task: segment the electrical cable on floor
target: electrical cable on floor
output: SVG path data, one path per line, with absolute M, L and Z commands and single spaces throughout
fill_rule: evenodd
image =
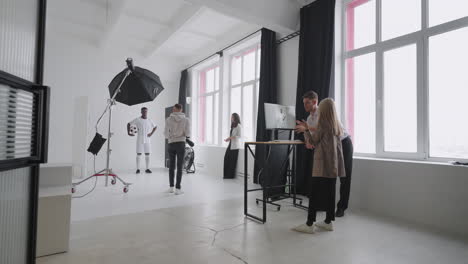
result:
M 72 196 L 72 198 L 82 198 L 88 195 L 94 191 L 97 185 L 97 181 L 98 177 L 96 175 L 95 178 L 95 182 L 93 187 L 90 191 L 83 195 L 79 196 Z M 94 173 L 96 173 L 96 155 L 92 155 L 94 156 L 94 163 L 93 161 L 94 167 Z
M 90 191 L 83 195 L 79 196 L 72 196 L 72 198 L 82 198 L 88 195 L 95 190 L 96 186 L 97 186 L 97 182 L 98 178 L 99 177 L 95 176 L 95 182 L 93 187 Z M 93 158 L 94 174 L 96 174 L 97 173 L 96 168 L 96 155 L 93 155 L 94 159 Z M 92 132 L 90 131 L 96 129 L 96 133 L 98 133 L 98 129 L 97 127 L 95 128 L 91 128 L 89 132 L 87 133 L 89 134 Z

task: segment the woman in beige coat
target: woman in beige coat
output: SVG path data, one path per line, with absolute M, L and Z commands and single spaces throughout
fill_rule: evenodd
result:
M 343 132 L 337 116 L 334 102 L 330 97 L 321 101 L 319 105 L 319 119 L 317 128 L 309 127 L 305 135 L 306 144 L 308 148 L 315 147 L 315 151 L 313 163 L 312 178 L 312 186 L 309 201 L 308 217 L 307 223 L 294 228 L 295 231 L 307 233 L 314 233 L 314 222 L 316 221 L 316 215 L 317 211 L 326 211 L 326 221 L 315 224 L 318 227 L 329 231 L 333 230 L 332 222 L 335 218 L 334 212 L 335 210 L 335 189 L 337 177 L 345 177 L 344 162 L 340 137 Z

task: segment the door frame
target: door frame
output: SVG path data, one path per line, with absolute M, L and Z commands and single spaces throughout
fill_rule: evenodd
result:
M 35 77 L 33 82 L 21 78 L 0 70 L 0 83 L 8 86 L 14 89 L 24 90 L 33 93 L 36 99 L 35 110 L 35 141 L 31 157 L 4 160 L 0 160 L 0 171 L 4 171 L 27 167 L 31 168 L 30 178 L 29 195 L 30 208 L 29 209 L 27 250 L 26 255 L 27 263 L 35 263 L 36 255 L 37 216 L 39 187 L 39 164 L 47 162 L 48 144 L 49 111 L 50 93 L 50 88 L 43 85 L 44 71 L 44 58 L 46 30 L 46 20 L 47 0 L 38 0 L 38 14 L 35 65 Z

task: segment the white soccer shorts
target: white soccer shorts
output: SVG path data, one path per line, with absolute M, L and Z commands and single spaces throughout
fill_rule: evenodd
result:
M 139 153 L 151 153 L 151 143 L 144 143 L 142 144 L 137 144 L 136 147 L 136 152 Z

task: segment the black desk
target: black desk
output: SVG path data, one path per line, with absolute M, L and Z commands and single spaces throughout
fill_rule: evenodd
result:
M 273 202 L 275 201 L 289 198 L 293 198 L 293 206 L 305 209 L 308 207 L 302 206 L 302 199 L 296 197 L 296 180 L 295 173 L 296 169 L 295 167 L 296 147 L 305 143 L 298 141 L 283 140 L 281 141 L 255 142 L 245 142 L 244 147 L 244 215 L 246 216 L 264 223 L 266 222 L 266 212 L 267 204 L 271 204 L 277 206 L 278 211 L 282 206 Z M 292 153 L 292 169 L 289 177 L 287 177 L 286 184 L 273 186 L 267 186 L 266 181 L 264 180 L 261 188 L 252 189 L 248 189 L 248 153 L 250 152 L 252 156 L 256 159 L 255 155 L 251 148 L 252 145 L 268 145 L 268 154 L 264 166 L 269 166 L 269 162 L 271 151 L 271 147 L 277 145 L 284 145 L 288 146 L 287 154 L 281 166 L 286 166 Z M 257 204 L 262 203 L 263 214 L 261 218 L 248 212 L 248 192 L 262 191 L 262 199 L 257 199 Z M 284 188 L 288 186 L 290 191 L 284 195 L 281 199 L 272 200 L 267 196 L 267 191 L 274 188 Z M 268 175 L 263 175 L 263 177 L 268 177 Z M 301 203 L 296 203 L 299 199 Z M 290 162 L 288 166 L 291 166 Z

